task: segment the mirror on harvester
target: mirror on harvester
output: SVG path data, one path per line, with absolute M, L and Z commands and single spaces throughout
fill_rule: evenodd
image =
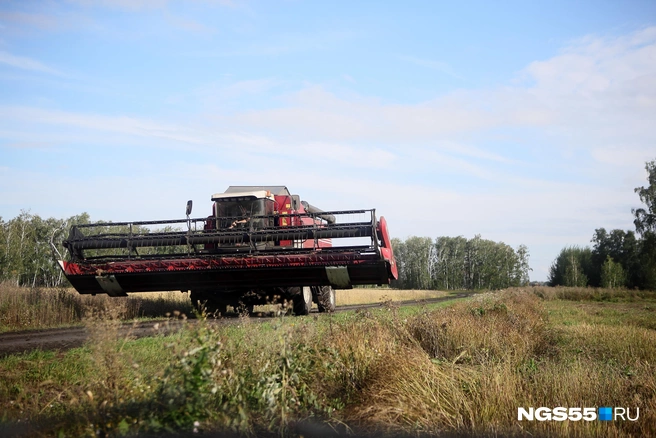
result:
M 188 200 L 186 207 L 186 216 L 188 216 L 190 215 L 192 211 L 192 207 L 193 203 L 192 200 Z

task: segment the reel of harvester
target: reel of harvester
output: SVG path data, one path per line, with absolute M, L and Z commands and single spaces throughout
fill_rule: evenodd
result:
M 336 288 L 349 288 L 355 285 L 387 283 L 398 276 L 386 223 L 383 217 L 377 220 L 374 209 L 325 212 L 309 208 L 305 213 L 256 215 L 243 214 L 235 216 L 176 220 L 86 224 L 72 227 L 68 239 L 63 242 L 69 257 L 59 262 L 65 275 L 75 289 L 84 294 L 106 293 L 113 296 L 124 296 L 128 292 L 209 290 L 215 288 L 257 289 L 283 287 L 332 286 Z

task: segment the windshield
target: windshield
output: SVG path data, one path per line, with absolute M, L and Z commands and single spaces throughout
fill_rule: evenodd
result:
M 254 216 L 261 216 L 273 214 L 274 202 L 268 199 L 255 199 L 253 200 L 229 201 L 217 201 L 217 215 L 219 228 L 250 228 L 250 222 L 252 222 L 253 228 L 261 228 L 268 225 L 269 222 L 273 223 L 271 218 L 261 218 L 250 220 Z

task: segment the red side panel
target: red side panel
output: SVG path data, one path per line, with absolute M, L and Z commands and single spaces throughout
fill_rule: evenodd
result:
M 381 248 L 381 253 L 384 259 L 389 262 L 390 274 L 393 279 L 398 279 L 398 268 L 394 259 L 393 250 L 389 233 L 386 220 L 383 216 L 381 216 L 378 223 L 377 229 L 377 233 L 382 243 Z

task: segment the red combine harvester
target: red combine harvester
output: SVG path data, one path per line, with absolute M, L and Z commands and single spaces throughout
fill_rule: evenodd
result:
M 292 195 L 285 186 L 231 186 L 223 193 L 212 195 L 213 213 L 207 218 L 190 219 L 192 201 L 187 204 L 187 218 L 182 220 L 90 224 L 73 226 L 64 244 L 69 254 L 69 261 L 59 261 L 66 277 L 77 291 L 83 294 L 105 293 L 111 296 L 126 296 L 128 292 L 171 291 L 189 291 L 193 303 L 224 313 L 228 305 L 252 311 L 253 305 L 287 301 L 292 301 L 295 315 L 303 315 L 309 313 L 313 300 L 321 311 L 333 311 L 335 304 L 335 288 L 345 289 L 356 285 L 387 284 L 398 275 L 386 222 L 382 216 L 377 220 L 374 209 L 325 212 Z

